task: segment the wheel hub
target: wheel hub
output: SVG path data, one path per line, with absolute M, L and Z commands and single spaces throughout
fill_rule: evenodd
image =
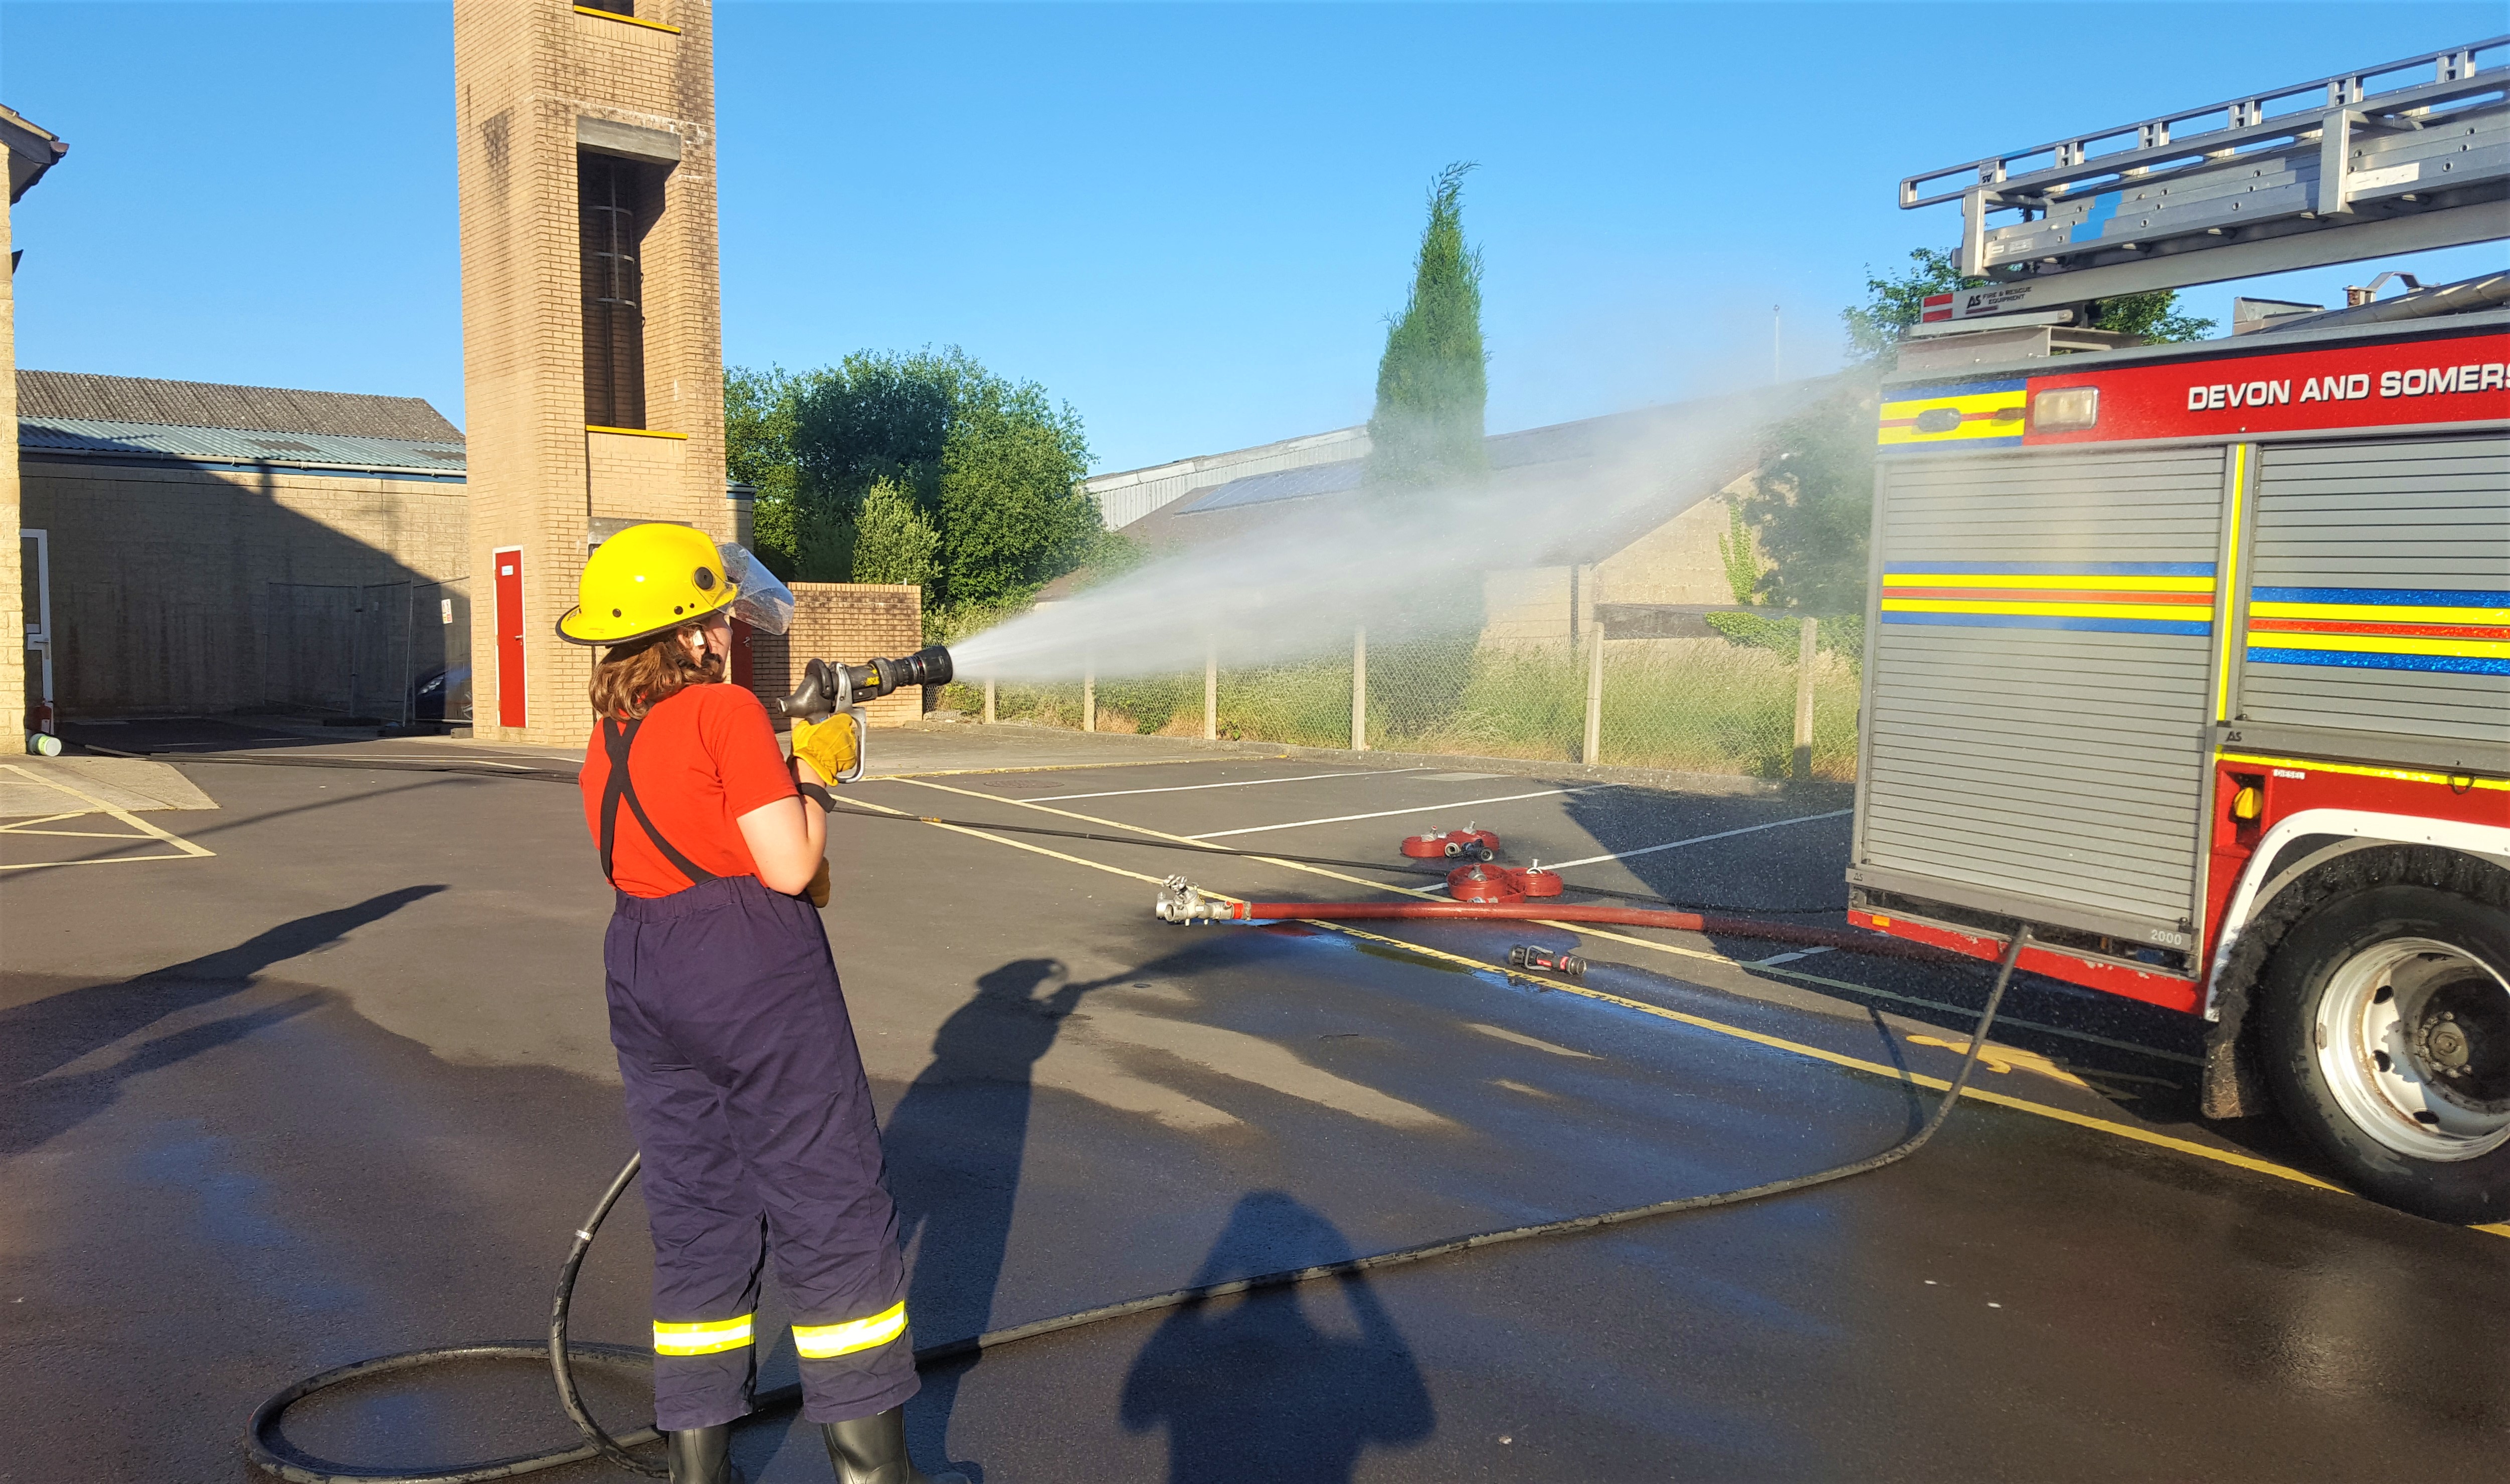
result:
M 2431 939 L 2399 938 L 2366 946 L 2335 970 L 2318 1011 L 2319 1065 L 2339 1104 L 2363 1130 L 2393 1151 L 2423 1161 L 2450 1161 L 2473 1159 L 2510 1142 L 2510 984 L 2486 963 L 2456 945 Z
M 2436 1093 L 2458 1108 L 2481 1115 L 2510 1115 L 2510 1013 L 2499 995 L 2487 996 L 2482 982 L 2458 979 L 2438 985 L 2428 997 L 2415 1025 L 2411 1045 L 2414 1060 Z

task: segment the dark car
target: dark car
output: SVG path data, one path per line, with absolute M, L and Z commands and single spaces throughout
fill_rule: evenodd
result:
M 452 722 L 467 722 L 473 719 L 472 666 L 464 664 L 437 670 L 421 677 L 414 686 L 411 712 L 414 719 Z

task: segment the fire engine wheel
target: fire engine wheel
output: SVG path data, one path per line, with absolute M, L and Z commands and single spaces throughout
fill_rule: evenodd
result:
M 2510 924 L 2495 907 L 2436 888 L 2397 881 L 2339 895 L 2300 920 L 2277 946 L 2264 970 L 2268 1068 L 2285 1110 L 2362 1190 L 2386 1202 L 2434 1219 L 2487 1223 L 2510 1216 Z

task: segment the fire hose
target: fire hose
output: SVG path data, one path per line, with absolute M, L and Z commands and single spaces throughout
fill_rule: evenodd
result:
M 630 1156 L 577 1232 L 559 1273 L 545 1347 L 490 1344 L 427 1349 L 358 1361 L 301 1380 L 265 1400 L 248 1418 L 244 1447 L 251 1464 L 295 1484 L 487 1484 L 599 1457 L 644 1477 L 663 1477 L 666 1470 L 628 1450 L 660 1437 L 650 1427 L 614 1436 L 593 1419 L 583 1403 L 573 1368 L 584 1363 L 620 1367 L 643 1364 L 649 1357 L 642 1349 L 570 1342 L 569 1312 L 581 1266 L 608 1215 L 640 1169 L 640 1156 Z M 337 1465 L 302 1455 L 278 1437 L 278 1424 L 288 1408 L 312 1394 L 350 1383 L 442 1362 L 547 1358 L 562 1407 L 586 1441 L 573 1446 L 434 1470 L 370 1470 Z M 1934 1110 L 1917 1131 L 1875 1155 L 1807 1173 L 1745 1187 L 1452 1237 L 1359 1257 L 1156 1293 L 921 1348 L 914 1357 L 919 1368 L 937 1366 L 1049 1334 L 1209 1300 L 1363 1274 L 1508 1243 L 1771 1198 L 1869 1173 L 1908 1158 L 1932 1140 L 1961 1097 L 1985 1046 L 2030 931 L 2025 925 L 2010 937 L 1959 1068 Z M 1256 920 L 1262 918 L 1474 920 L 1540 918 L 1673 926 L 1660 920 L 1692 915 L 1597 906 L 1586 910 L 1628 914 L 1615 918 L 1568 917 L 1575 907 L 1506 903 L 1237 903 L 1200 894 L 1178 880 L 1162 892 L 1160 916 L 1172 922 Z M 771 1415 L 800 1404 L 800 1388 L 789 1386 L 758 1396 L 753 1415 Z M 1869 939 L 1840 947 L 1870 952 L 1892 939 Z M 1201 916 L 1183 915 L 1187 894 L 1202 904 Z M 1766 937 L 1776 930 L 1794 925 L 1758 924 L 1753 934 Z M 1738 931 L 1739 923 L 1707 931 Z
M 613 1435 L 592 1416 L 580 1395 L 576 1366 L 641 1367 L 651 1358 L 643 1349 L 571 1341 L 571 1302 L 583 1264 L 603 1224 L 641 1169 L 638 1154 L 628 1159 L 579 1227 L 560 1268 L 544 1345 L 480 1344 L 429 1348 L 357 1361 L 299 1380 L 259 1404 L 248 1419 L 243 1445 L 251 1465 L 295 1484 L 485 1484 L 599 1458 L 641 1476 L 664 1477 L 666 1469 L 629 1451 L 661 1437 L 651 1426 Z M 312 1395 L 353 1383 L 448 1362 L 546 1359 L 563 1410 L 583 1438 L 579 1444 L 438 1469 L 396 1470 L 348 1467 L 301 1454 L 278 1435 L 287 1410 Z M 1875 1155 L 1812 1172 L 1742 1188 L 1445 1238 L 1360 1257 L 1157 1293 L 920 1348 L 914 1356 L 919 1369 L 940 1365 L 1049 1334 L 1219 1298 L 1376 1271 L 1506 1243 L 1769 1198 L 1877 1170 L 1913 1155 L 1936 1134 L 1967 1085 L 2030 932 L 2022 926 L 2008 943 L 1961 1062 L 1943 1098 L 1918 1131 Z M 1549 897 L 1564 890 L 1558 876 L 1539 870 L 1490 870 L 1478 864 L 1443 874 L 1463 901 L 1389 903 L 1261 903 L 1206 894 L 1177 876 L 1165 881 L 1155 913 L 1169 923 L 1278 920 L 1522 920 L 1654 927 L 1819 946 L 1875 956 L 1941 958 L 1919 945 L 1834 930 L 1669 909 L 1525 901 L 1526 894 Z M 780 713 L 807 718 L 845 714 L 859 729 L 858 704 L 908 684 L 949 679 L 951 657 L 937 646 L 904 659 L 848 667 L 813 661 L 801 689 L 774 706 Z M 1223 847 L 851 811 L 860 816 L 1266 858 Z M 753 1414 L 770 1415 L 800 1405 L 798 1385 L 759 1395 Z M 1468 829 L 1454 836 L 1481 862 L 1496 855 L 1497 837 Z M 1377 862 L 1320 861 L 1382 870 Z

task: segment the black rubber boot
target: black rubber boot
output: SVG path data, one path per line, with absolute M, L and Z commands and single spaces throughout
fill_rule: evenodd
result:
M 954 1471 L 931 1476 L 916 1469 L 909 1457 L 905 1440 L 901 1406 L 869 1417 L 822 1425 L 826 1445 L 839 1484 L 970 1484 L 966 1475 Z
M 668 1450 L 668 1484 L 742 1484 L 729 1460 L 730 1425 L 704 1427 L 673 1430 L 666 1434 Z

